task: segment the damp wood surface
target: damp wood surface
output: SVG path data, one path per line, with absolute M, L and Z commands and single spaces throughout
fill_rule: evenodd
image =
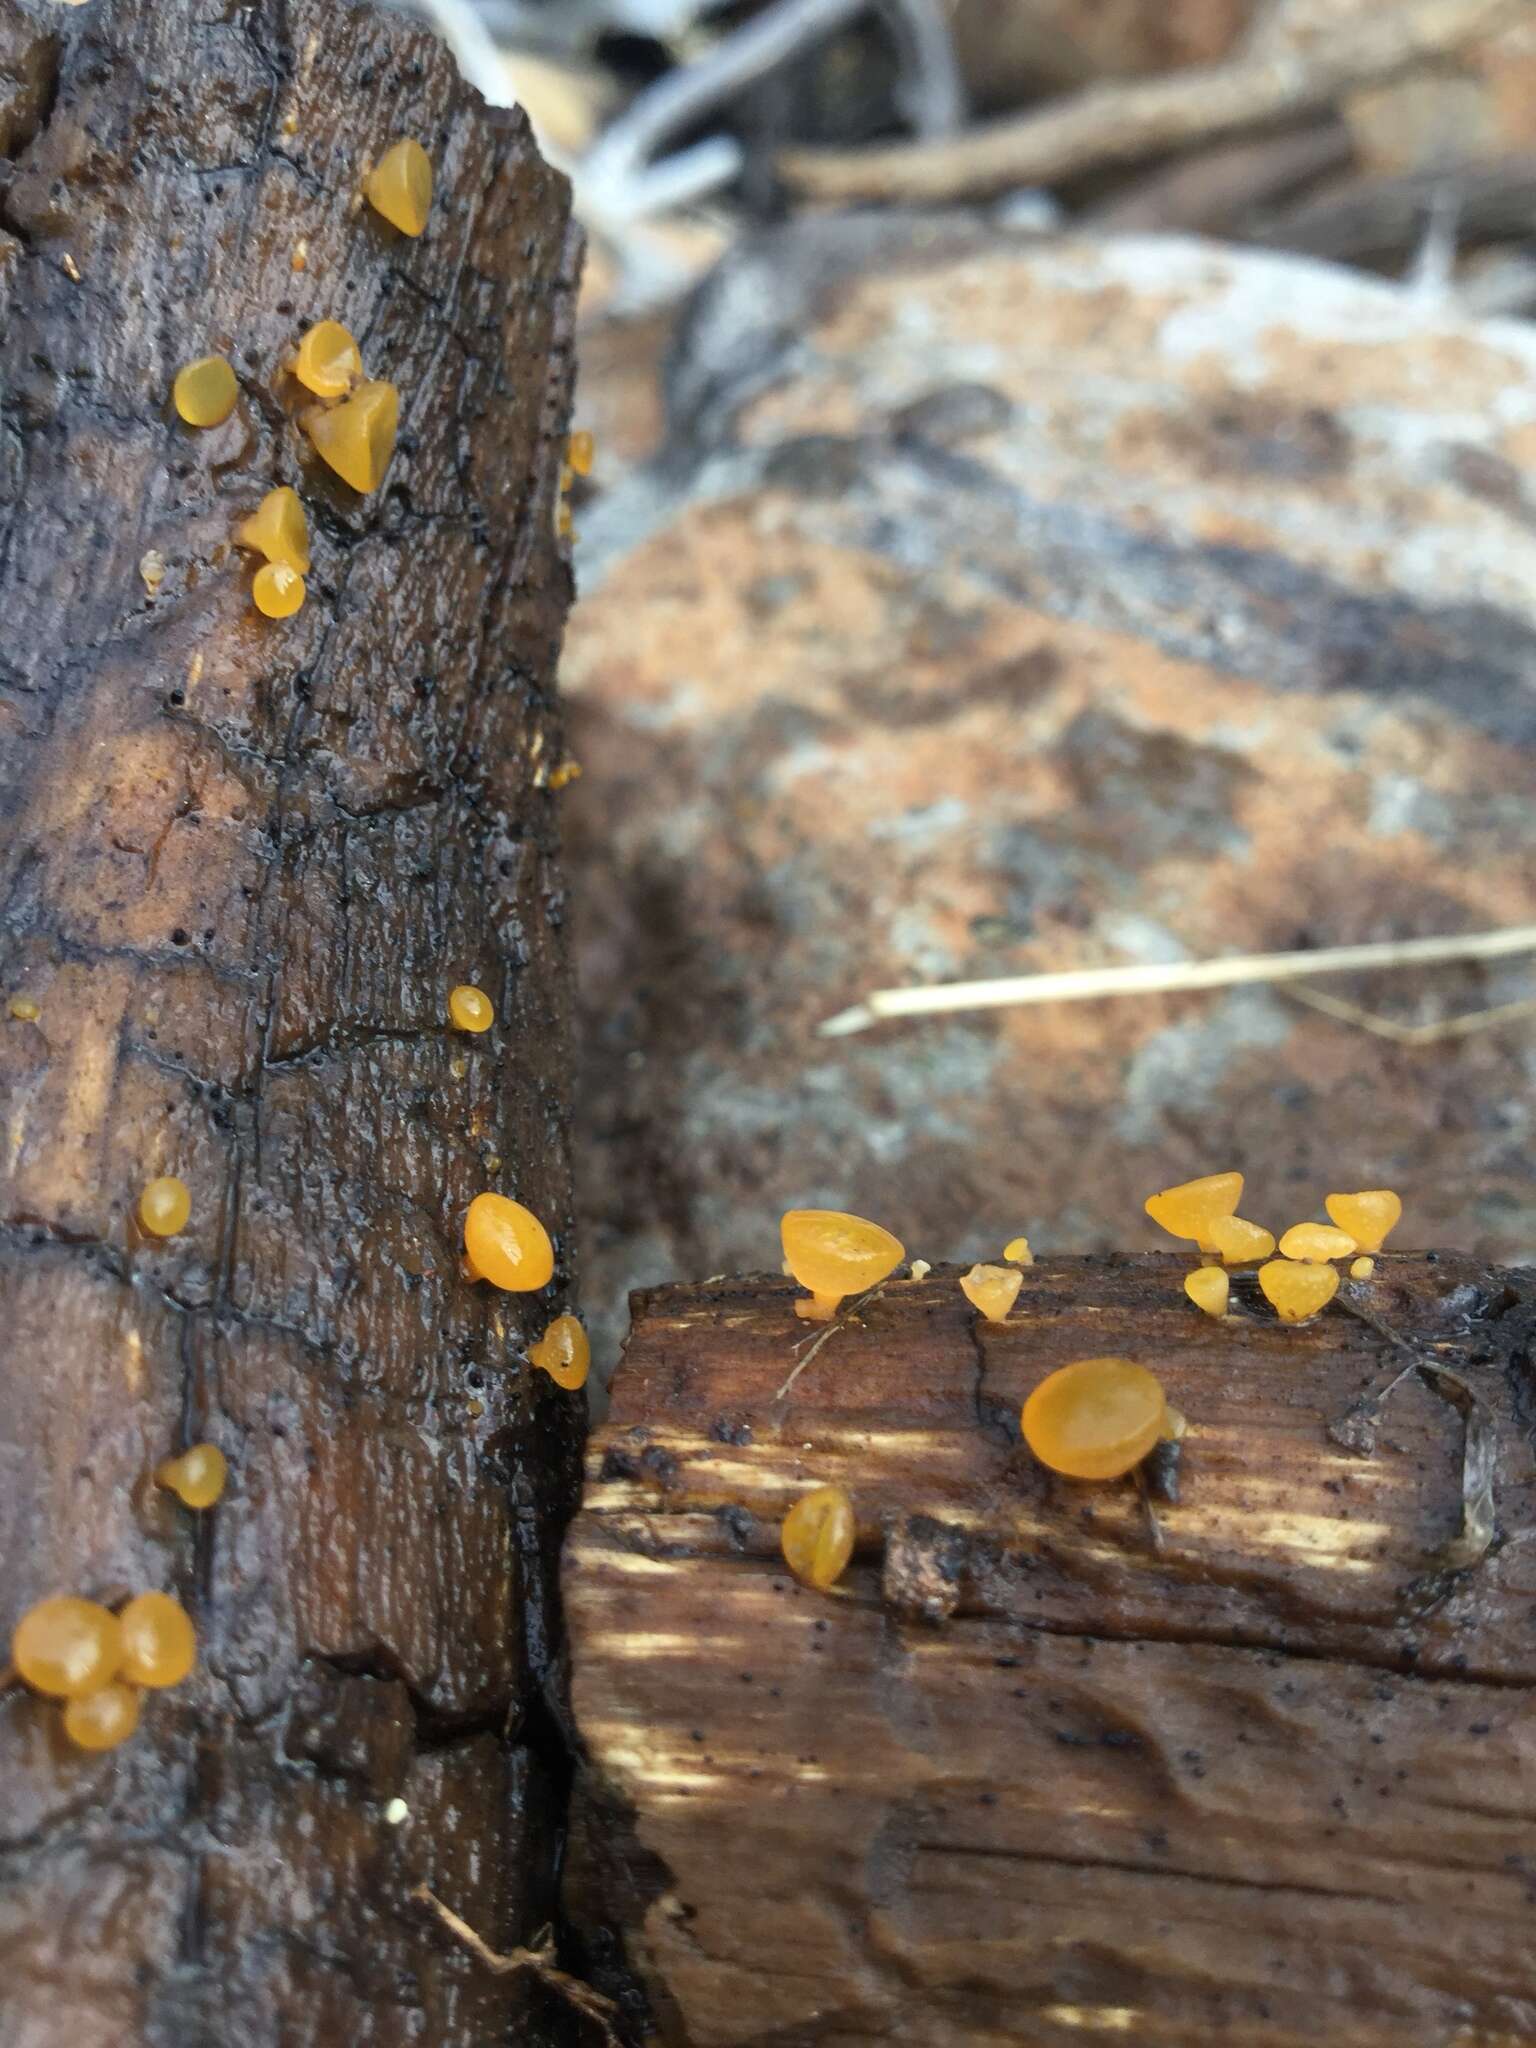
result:
M 563 1580 L 583 1768 L 577 1795 L 570 1898 L 595 1954 L 623 1942 L 663 2042 L 710 2048 L 880 2042 L 1247 2044 L 1260 2048 L 1524 2041 L 1536 2027 L 1536 1861 L 1529 1852 L 1536 1743 L 1530 1349 L 1536 1314 L 1533 1278 L 1450 1254 L 1383 1254 L 1372 1283 L 1344 1285 L 1396 1336 L 1471 1385 L 1492 1435 L 1495 1535 L 1475 1568 L 1441 1568 L 1463 1521 L 1463 1414 L 1415 1368 L 1385 1403 L 1370 1456 L 1329 1435 L 1411 1356 L 1340 1307 L 1299 1328 L 1277 1325 L 1249 1277 L 1235 1282 L 1231 1320 L 1206 1318 L 1183 1298 L 1180 1256 L 1054 1258 L 1034 1266 L 1005 1325 L 978 1323 L 949 1268 L 896 1282 L 842 1325 L 783 1397 L 799 1339 L 790 1280 L 725 1281 L 641 1293 L 609 1416 L 589 1444 L 585 1501 L 567 1543 Z M 1146 1506 L 1131 1482 L 1087 1486 L 1051 1475 L 1020 1444 L 1025 1395 L 1056 1365 L 1110 1352 L 1151 1364 L 1188 1422 L 1176 1501 Z M 781 1563 L 778 1522 L 798 1493 L 831 1480 L 852 1492 L 860 1529 L 853 1567 L 830 1598 L 800 1588 Z
M 64 1749 L 56 1710 L 14 1686 L 0 1697 L 0 2030 L 9 2048 L 86 2044 L 479 2048 L 570 2039 L 568 2024 L 477 1965 L 409 1895 L 422 1882 L 502 1949 L 550 1919 L 564 1767 L 545 1712 L 558 1541 L 576 1490 L 583 1404 L 520 1361 L 523 1348 L 571 1299 L 564 899 L 548 765 L 562 756 L 553 671 L 572 585 L 552 527 L 569 405 L 578 240 L 565 183 L 542 164 L 520 113 L 488 113 L 436 40 L 399 14 L 294 0 L 197 9 L 184 0 L 97 0 L 78 8 L 12 1 L 0 10 L 0 472 L 0 991 L 37 1007 L 0 1017 L 0 1631 L 41 1595 L 170 1590 L 191 1610 L 202 1652 L 192 1680 L 149 1701 L 137 1736 L 103 1759 Z M 399 385 L 402 431 L 383 489 L 360 499 L 313 457 L 282 362 L 307 325 L 329 317 L 353 330 L 369 373 Z M 556 1236 L 555 1284 L 526 1300 L 467 1286 L 456 1269 L 464 1207 L 484 1187 L 527 1201 Z M 259 617 L 232 531 L 275 483 L 295 485 L 308 508 L 314 561 L 304 610 L 281 623 Z M 437 180 L 428 231 L 408 241 L 358 199 L 366 166 L 401 134 L 423 142 Z M 241 397 L 223 426 L 193 433 L 168 404 L 175 370 L 210 351 L 233 363 Z M 156 1462 L 198 1439 L 217 1442 L 231 1464 L 223 1501 L 199 1518 L 150 1483 Z M 144 1242 L 130 1214 L 146 1179 L 181 1175 L 193 1209 L 180 1236 Z M 447 991 L 464 981 L 490 993 L 497 1027 L 472 1040 L 446 1028 Z M 165 575 L 151 596 L 139 564 L 155 552 Z

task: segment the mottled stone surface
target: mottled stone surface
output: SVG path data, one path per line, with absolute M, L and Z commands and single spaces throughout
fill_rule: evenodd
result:
M 1247 1212 L 1278 1226 L 1313 1212 L 1329 1187 L 1396 1184 L 1406 1197 L 1403 1239 L 1522 1260 L 1536 1247 L 1530 1099 L 1536 1049 L 1531 1019 L 1423 1050 L 1389 1044 L 1262 990 L 971 1016 L 824 1041 L 817 1023 L 873 985 L 1478 929 L 1536 919 L 1536 330 L 1466 322 L 1348 273 L 1303 261 L 1164 240 L 1037 243 L 958 223 L 885 221 L 801 227 L 731 261 L 687 314 L 667 368 L 669 428 L 661 451 L 582 512 L 584 584 L 564 669 L 585 778 L 569 795 L 587 1045 L 582 1144 L 589 1303 L 617 1317 L 632 1283 L 774 1263 L 779 1209 L 823 1201 L 877 1215 L 929 1259 L 994 1253 L 1020 1228 L 1044 1251 L 1152 1244 L 1143 1193 L 1216 1164 L 1248 1170 Z M 1328 983 L 1330 991 L 1402 1020 L 1426 1020 L 1531 994 L 1536 972 L 1510 965 Z

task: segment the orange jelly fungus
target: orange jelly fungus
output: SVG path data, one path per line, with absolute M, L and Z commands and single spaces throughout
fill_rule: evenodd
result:
M 1230 1265 L 1261 1261 L 1271 1256 L 1275 1249 L 1275 1237 L 1266 1229 L 1234 1215 L 1213 1218 L 1208 1227 L 1209 1247 L 1220 1255 L 1225 1264 Z
M 143 1229 L 155 1236 L 168 1237 L 179 1233 L 189 1220 L 191 1204 L 190 1190 L 177 1176 L 162 1176 L 148 1182 L 140 1194 L 137 1210 L 138 1219 Z
M 960 1278 L 959 1285 L 966 1298 L 987 1321 L 1003 1323 L 1015 1302 L 1023 1284 L 1023 1272 L 1016 1267 L 976 1264 Z
M 873 1222 L 845 1212 L 806 1209 L 786 1211 L 781 1221 L 781 1240 L 786 1269 L 812 1296 L 811 1302 L 796 1301 L 796 1313 L 809 1320 L 830 1320 L 844 1296 L 863 1292 L 888 1277 L 905 1256 L 904 1247 L 892 1234 Z
M 798 1580 L 818 1590 L 828 1591 L 844 1573 L 852 1554 L 857 1529 L 852 1500 L 842 1486 L 825 1485 L 803 1495 L 788 1509 L 781 1526 L 781 1546 L 786 1562 Z
M 391 382 L 379 380 L 362 383 L 351 397 L 331 408 L 313 408 L 304 415 L 302 423 L 318 455 L 353 489 L 364 494 L 379 488 L 393 452 L 398 428 L 398 391 Z
M 565 1390 L 577 1390 L 587 1382 L 590 1365 L 590 1343 L 585 1329 L 575 1316 L 566 1314 L 555 1319 L 537 1342 L 529 1347 L 528 1357 L 535 1366 L 547 1372 Z
M 22 1616 L 13 1633 L 10 1658 L 19 1676 L 37 1692 L 60 1698 L 81 1698 L 102 1688 L 117 1672 L 121 1656 L 120 1620 L 99 1603 L 70 1595 L 57 1595 L 38 1602 Z
M 1227 1312 L 1230 1290 L 1230 1277 L 1223 1266 L 1204 1266 L 1186 1275 L 1183 1285 L 1187 1297 L 1204 1312 L 1216 1318 L 1224 1317 Z
M 1162 1228 L 1176 1238 L 1195 1240 L 1204 1249 L 1212 1249 L 1211 1226 L 1216 1220 L 1232 1216 L 1242 1195 L 1244 1176 L 1239 1172 L 1226 1172 L 1207 1176 L 1166 1189 L 1145 1200 L 1145 1212 Z
M 306 330 L 299 343 L 293 361 L 293 375 L 310 391 L 321 398 L 341 398 L 362 378 L 363 364 L 358 344 L 348 330 L 336 320 L 322 320 Z
M 1339 1287 L 1339 1275 L 1332 1265 L 1302 1263 L 1280 1258 L 1262 1265 L 1257 1276 L 1261 1289 L 1282 1322 L 1294 1323 L 1306 1320 L 1320 1312 L 1333 1298 Z
M 21 995 L 16 995 L 9 998 L 7 1007 L 10 1016 L 17 1021 L 33 1022 L 38 1020 L 41 1014 L 39 1004 L 32 998 Z
M 477 1196 L 470 1205 L 464 1225 L 465 1259 L 471 1279 L 484 1279 L 506 1292 L 533 1292 L 547 1285 L 554 1272 L 554 1252 L 548 1233 L 537 1217 L 523 1205 L 500 1194 L 488 1192 Z
M 189 425 L 200 428 L 218 426 L 231 415 L 237 401 L 238 387 L 232 367 L 223 356 L 209 355 L 189 363 L 177 372 L 173 385 L 173 403 L 180 418 Z
M 1034 1265 L 1034 1256 L 1026 1236 L 1018 1236 L 1009 1241 L 1003 1250 L 1002 1256 L 1005 1261 L 1024 1267 Z
M 261 554 L 271 563 L 282 564 L 302 575 L 311 567 L 307 519 L 302 503 L 293 488 L 281 486 L 267 492 L 256 510 L 237 529 L 236 537 L 238 544 Z
M 1309 1222 L 1303 1222 L 1292 1226 L 1280 1237 L 1279 1246 L 1281 1257 L 1307 1263 L 1322 1263 L 1350 1256 L 1360 1250 L 1357 1241 L 1348 1233 L 1336 1227 Z
M 122 1650 L 119 1676 L 135 1685 L 161 1689 L 179 1684 L 192 1671 L 196 1658 L 196 1640 L 192 1621 L 180 1603 L 170 1595 L 148 1591 L 132 1598 L 119 1614 Z
M 139 1723 L 142 1703 L 141 1693 L 132 1686 L 114 1680 L 90 1695 L 69 1700 L 63 1710 L 63 1728 L 68 1741 L 87 1751 L 106 1751 L 116 1747 L 133 1734 Z
M 252 595 L 256 608 L 265 616 L 279 620 L 294 615 L 305 603 L 306 589 L 303 576 L 285 562 L 268 562 L 257 571 L 253 580 Z
M 448 1000 L 448 1010 L 451 1023 L 458 1030 L 472 1034 L 480 1034 L 490 1029 L 494 1022 L 494 1009 L 490 999 L 480 988 L 470 985 L 458 985 L 451 991 Z
M 1372 1190 L 1348 1194 L 1333 1193 L 1326 1197 L 1325 1208 L 1333 1223 L 1353 1237 L 1359 1250 L 1368 1253 L 1378 1252 L 1401 1218 L 1402 1204 L 1400 1197 L 1390 1190 Z
M 594 434 L 587 430 L 577 430 L 570 435 L 567 445 L 566 456 L 569 467 L 574 474 L 585 478 L 591 474 L 595 458 L 596 447 Z
M 1133 1470 L 1149 1453 L 1165 1428 L 1167 1409 L 1162 1387 L 1152 1372 L 1127 1358 L 1110 1356 L 1077 1361 L 1050 1374 L 1029 1396 L 1021 1413 L 1024 1438 L 1034 1455 L 1049 1468 L 1074 1479 L 1112 1479 Z
M 191 1447 L 180 1456 L 163 1461 L 155 1470 L 155 1483 L 175 1493 L 187 1508 L 202 1510 L 213 1506 L 221 1496 L 227 1480 L 227 1462 L 221 1450 L 211 1443 L 202 1443 Z
M 1357 1280 L 1367 1280 L 1374 1276 L 1375 1268 L 1375 1259 L 1369 1256 L 1362 1256 L 1354 1260 L 1349 1268 L 1350 1276 Z
M 363 189 L 368 202 L 385 220 L 408 236 L 418 237 L 426 227 L 431 205 L 433 178 L 431 161 L 420 142 L 405 137 L 391 145 L 365 179 Z

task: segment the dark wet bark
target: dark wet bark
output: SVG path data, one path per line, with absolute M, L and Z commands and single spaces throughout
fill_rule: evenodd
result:
M 697 2048 L 957 2042 L 1075 2048 L 1091 2037 L 1161 2044 L 1428 2048 L 1449 2038 L 1526 2039 L 1536 2027 L 1529 1808 L 1536 1509 L 1530 1371 L 1536 1304 L 1529 1278 L 1433 1253 L 1383 1258 L 1370 1284 L 1309 1326 L 1279 1327 L 1246 1277 L 1234 1286 L 1235 1321 L 1205 1319 L 1182 1296 L 1179 1257 L 1052 1259 L 1033 1268 L 1005 1326 L 978 1323 L 949 1269 L 891 1285 L 779 1395 L 802 1337 L 785 1280 L 738 1281 L 644 1293 L 566 1554 L 576 1721 L 589 1758 L 577 1794 L 571 1897 L 597 1966 L 623 1945 L 665 2041 Z M 1117 1352 L 1153 1363 L 1188 1422 L 1175 1500 L 1146 1504 L 1130 1482 L 1087 1487 L 1053 1477 L 1020 1446 L 1019 1406 L 1045 1372 L 1075 1357 Z M 780 1515 L 806 1485 L 836 1480 L 854 1494 L 860 1547 L 835 1597 L 797 1588 L 777 1552 Z M 1488 1451 L 1496 1519 L 1491 1546 L 1469 1570 L 1447 1569 L 1463 1534 L 1466 1388 Z M 1408 1376 L 1384 1404 L 1364 1405 L 1407 1364 Z
M 408 1896 L 423 1881 L 501 1948 L 529 1938 L 551 1914 L 564 1770 L 544 1700 L 556 1633 L 554 1558 L 574 1489 L 584 1405 L 520 1362 L 521 1345 L 571 1299 L 564 903 L 547 769 L 563 751 L 552 685 L 571 579 L 551 527 L 570 393 L 572 300 L 579 250 L 564 183 L 540 162 L 521 116 L 487 113 L 436 41 L 400 16 L 298 0 L 196 8 L 182 0 L 96 0 L 81 9 L 8 2 L 0 11 L 0 492 L 0 993 L 36 1000 L 37 1019 L 0 1014 L 3 1627 L 44 1592 L 168 1588 L 193 1610 L 204 1654 L 191 1683 L 151 1701 L 139 1736 L 104 1761 L 65 1753 L 51 1709 L 15 1690 L 0 1701 L 0 2036 L 29 2048 L 112 2041 L 175 2048 L 427 2043 L 442 2048 L 545 2038 L 520 1992 L 478 1970 Z M 339 317 L 401 394 L 401 440 L 383 490 L 358 499 L 309 455 L 282 362 L 301 329 Z M 557 1235 L 556 1283 L 529 1301 L 466 1286 L 457 1272 L 459 1218 L 484 1186 L 526 1199 Z M 281 624 L 257 616 L 232 529 L 274 482 L 295 484 L 309 509 L 315 560 L 304 611 Z M 428 233 L 409 242 L 355 200 L 364 164 L 402 133 L 426 144 L 438 181 Z M 167 405 L 175 368 L 209 350 L 228 354 L 242 385 L 235 416 L 205 434 L 181 427 Z M 196 1519 L 149 1482 L 157 1459 L 203 1437 L 227 1451 L 231 1482 L 215 1513 Z M 192 1223 L 166 1244 L 143 1243 L 129 1218 L 144 1179 L 173 1170 L 192 1188 Z M 445 1029 L 446 991 L 463 980 L 493 994 L 497 1028 L 470 1040 Z M 165 564 L 153 597 L 140 570 L 151 551 Z

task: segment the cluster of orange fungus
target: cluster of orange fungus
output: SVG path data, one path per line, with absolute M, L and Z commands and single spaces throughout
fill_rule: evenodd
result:
M 192 1621 L 176 1598 L 159 1592 L 146 1592 L 131 1598 L 118 1617 L 121 1641 L 121 1657 L 118 1676 L 134 1685 L 156 1689 L 170 1688 L 188 1677 L 196 1661 L 196 1640 Z
M 1227 1313 L 1230 1291 L 1230 1277 L 1223 1266 L 1202 1266 L 1185 1276 L 1184 1290 L 1188 1298 L 1205 1313 L 1217 1318 L 1224 1317 Z
M 392 144 L 365 178 L 363 189 L 369 204 L 389 223 L 407 236 L 417 237 L 425 230 L 430 211 L 433 180 L 431 161 L 421 143 L 405 137 Z
M 137 1207 L 138 1221 L 143 1229 L 154 1236 L 168 1237 L 179 1233 L 189 1220 L 191 1204 L 190 1190 L 177 1176 L 162 1176 L 149 1181 L 141 1192 Z
M 1094 1480 L 1116 1478 L 1134 1469 L 1150 1452 L 1166 1428 L 1168 1410 L 1161 1385 L 1151 1372 L 1127 1358 L 1110 1356 L 1077 1361 L 1050 1374 L 1027 1398 L 1022 1413 L 1022 1433 L 1033 1454 L 1049 1468 L 1071 1478 Z
M 469 1206 L 464 1225 L 465 1263 L 471 1279 L 484 1279 L 505 1292 L 533 1292 L 547 1285 L 554 1272 L 553 1246 L 544 1225 L 528 1208 L 503 1195 L 487 1192 L 476 1197 Z
M 318 397 L 329 399 L 344 397 L 363 376 L 363 362 L 357 342 L 342 324 L 333 320 L 322 320 L 306 330 L 298 345 L 293 362 L 293 372 L 298 381 Z
M 1260 1288 L 1282 1322 L 1301 1323 L 1322 1311 L 1333 1298 L 1339 1287 L 1339 1275 L 1332 1265 L 1298 1262 L 1283 1257 L 1268 1262 L 1260 1268 L 1257 1276 Z
M 57 1595 L 36 1603 L 19 1621 L 12 1637 L 11 1660 L 19 1677 L 36 1691 L 57 1699 L 82 1699 L 109 1683 L 118 1672 L 122 1649 L 119 1619 L 100 1603 L 70 1595 Z
M 1210 1248 L 1219 1255 L 1225 1265 L 1236 1265 L 1261 1261 L 1271 1256 L 1275 1249 L 1275 1238 L 1269 1230 L 1234 1215 L 1212 1218 L 1208 1234 Z
M 993 1265 L 975 1264 L 959 1281 L 960 1289 L 975 1309 L 988 1321 L 1003 1323 L 1014 1305 L 1023 1283 L 1023 1273 L 1017 1266 L 1005 1267 Z
M 565 1314 L 555 1319 L 537 1342 L 528 1347 L 530 1361 L 549 1375 L 563 1389 L 574 1391 L 586 1384 L 590 1367 L 590 1343 L 585 1329 L 575 1315 Z
M 455 1029 L 472 1034 L 480 1034 L 490 1029 L 494 1022 L 494 1009 L 490 999 L 480 988 L 470 985 L 458 985 L 451 991 L 448 1000 L 449 1018 Z
M 265 616 L 277 619 L 293 616 L 302 606 L 306 595 L 304 576 L 285 562 L 268 562 L 257 571 L 252 583 L 252 597 L 257 609 Z
M 231 415 L 237 401 L 238 388 L 233 369 L 223 356 L 209 355 L 190 362 L 178 371 L 174 380 L 172 394 L 175 410 L 186 424 L 200 429 L 219 425 Z
M 371 493 L 381 484 L 394 449 L 398 426 L 398 393 L 394 384 L 380 379 L 363 382 L 349 398 L 334 406 L 313 408 L 303 416 L 303 424 L 317 453 L 342 480 L 361 494 Z
M 1148 1198 L 1144 1204 L 1147 1215 L 1174 1238 L 1195 1240 L 1203 1250 L 1214 1249 L 1212 1226 L 1219 1220 L 1232 1217 L 1241 1198 L 1245 1177 L 1239 1172 L 1226 1172 L 1206 1176 L 1169 1188 Z
M 240 545 L 261 554 L 270 563 L 284 565 L 302 575 L 308 572 L 311 563 L 307 520 L 302 503 L 293 488 L 281 485 L 267 492 L 257 509 L 237 528 L 236 539 Z
M 809 1320 L 830 1320 L 845 1296 L 865 1291 L 887 1278 L 905 1257 L 904 1247 L 892 1234 L 873 1222 L 845 1212 L 806 1209 L 786 1211 L 781 1221 L 781 1240 L 786 1270 L 810 1293 L 811 1301 L 796 1301 L 796 1313 Z
M 789 1567 L 797 1579 L 816 1590 L 828 1591 L 844 1573 L 854 1549 L 856 1522 L 852 1500 L 844 1488 L 827 1484 L 800 1497 L 789 1509 L 782 1522 L 780 1536 L 782 1552 Z
M 1402 1216 L 1402 1202 L 1397 1194 L 1389 1190 L 1372 1190 L 1346 1194 L 1334 1193 L 1326 1197 L 1325 1208 L 1333 1223 L 1352 1238 L 1360 1252 L 1371 1253 L 1378 1252 Z
M 211 1443 L 202 1443 L 191 1447 L 180 1456 L 162 1461 L 155 1471 L 155 1483 L 175 1494 L 187 1508 L 201 1510 L 213 1506 L 221 1497 L 227 1478 L 227 1462 L 221 1450 Z
M 1333 1226 L 1303 1221 L 1284 1231 L 1278 1244 L 1282 1257 L 1300 1262 L 1321 1264 L 1354 1255 L 1359 1249 L 1357 1242 L 1351 1235 Z

